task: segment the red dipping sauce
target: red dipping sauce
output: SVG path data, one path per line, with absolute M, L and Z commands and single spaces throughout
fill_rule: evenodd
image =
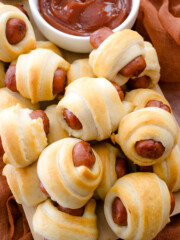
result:
M 108 27 L 112 29 L 116 28 L 118 26 L 126 19 L 129 14 L 131 10 L 132 0 L 108 0 L 110 1 L 102 0 L 39 0 L 39 10 L 44 19 L 51 25 L 55 28 L 61 31 L 72 35 L 83 36 L 89 36 L 93 32 L 98 29 L 104 26 Z

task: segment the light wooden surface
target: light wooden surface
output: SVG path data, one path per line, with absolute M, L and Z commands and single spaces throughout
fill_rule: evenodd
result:
M 97 203 L 96 211 L 98 219 L 98 224 L 99 236 L 98 240 L 116 240 L 118 237 L 112 232 L 105 219 L 103 211 L 103 202 L 101 201 Z M 34 28 L 37 40 L 46 40 L 43 36 L 38 30 L 31 16 L 31 14 L 29 8 L 28 1 L 26 0 L 1 0 L 0 2 L 2 2 L 6 4 L 15 4 L 19 3 L 24 5 L 24 7 L 27 11 L 30 17 L 31 22 Z M 23 206 L 29 225 L 33 235 L 34 240 L 43 240 L 43 237 L 42 237 L 34 232 L 32 226 L 32 218 L 36 208 L 35 207 L 31 207 Z M 76 59 L 85 57 L 88 55 L 82 54 L 78 54 L 72 53 L 65 51 L 63 51 L 63 55 L 66 60 L 70 62 L 70 63 Z M 175 214 L 180 213 L 180 192 L 179 192 L 175 194 L 176 203 L 175 208 L 172 215 L 177 215 Z M 155 90 L 163 95 L 161 90 L 160 90 L 159 86 L 155 86 Z M 178 144 L 180 147 L 180 139 L 178 139 Z M 178 131 L 180 137 L 180 128 Z

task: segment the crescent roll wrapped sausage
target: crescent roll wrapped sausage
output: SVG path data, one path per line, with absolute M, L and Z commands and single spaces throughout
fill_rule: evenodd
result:
M 166 184 L 156 174 L 152 173 L 131 173 L 119 179 L 109 191 L 106 196 L 105 201 L 104 207 L 105 215 L 107 221 L 111 228 L 116 234 L 119 238 L 133 240 L 152 240 L 165 226 L 170 220 L 169 218 L 171 207 L 171 198 L 170 193 Z
M 60 211 L 53 205 L 52 201 L 48 200 L 38 206 L 36 211 L 33 217 L 33 225 L 34 231 L 42 236 L 47 239 L 61 240 L 65 240 L 69 239 L 74 240 L 84 239 L 89 240 L 97 240 L 98 235 L 97 224 L 97 218 L 95 214 L 95 210 L 96 204 L 95 200 L 91 199 L 86 205 L 82 216 L 73 216 L 69 214 Z
M 99 185 L 96 190 L 96 192 L 100 198 L 104 200 L 105 196 L 108 191 L 116 181 L 119 178 L 125 175 L 128 171 L 127 162 L 124 156 L 120 150 L 112 145 L 108 143 L 102 143 L 104 142 L 98 144 L 94 144 L 93 148 L 97 153 L 99 155 L 102 162 L 103 168 L 103 174 L 102 179 Z
M 89 62 L 93 70 L 94 74 L 98 77 L 102 77 L 106 78 L 111 81 L 116 82 L 120 86 L 124 85 L 128 80 L 131 76 L 137 76 L 145 69 L 146 65 L 145 60 L 144 61 L 145 55 L 144 42 L 142 37 L 138 33 L 130 29 L 126 29 L 112 34 L 101 43 L 99 47 L 91 52 L 89 58 Z M 133 61 L 135 61 L 135 65 L 139 67 L 131 69 L 131 71 L 125 72 L 123 68 Z
M 39 48 L 34 50 L 27 54 L 22 54 L 18 59 L 16 65 L 11 65 L 6 73 L 6 78 L 5 83 L 8 88 L 13 91 L 18 91 L 23 96 L 31 100 L 32 103 L 37 103 L 38 101 L 53 100 L 57 94 L 63 92 L 65 87 L 66 77 L 66 72 L 69 68 L 70 64 L 61 57 L 52 51 L 48 49 L 43 49 Z
M 40 188 L 39 181 L 37 174 L 37 163 L 35 163 L 25 168 L 15 168 L 13 165 L 9 164 L 6 165 L 3 170 L 3 175 L 6 176 L 7 181 L 10 188 L 16 200 L 19 204 L 24 204 L 28 206 L 34 206 L 47 199 L 47 196 L 43 193 L 42 192 Z
M 41 152 L 47 145 L 47 139 L 44 127 L 44 120 L 40 117 L 36 118 L 32 118 L 33 111 L 29 109 L 19 108 L 21 106 L 17 105 L 3 110 L 0 115 L 0 131 L 2 142 L 3 147 L 5 152 L 3 159 L 5 163 L 9 163 L 16 167 L 25 167 L 37 160 Z
M 0 32 L 0 60 L 4 61 L 5 62 L 10 62 L 16 59 L 19 55 L 29 51 L 36 48 L 36 42 L 34 32 L 30 22 L 25 14 L 20 10 L 16 7 L 11 5 L 6 5 L 2 4 L 1 6 L 0 4 L 0 27 L 1 25 Z
M 63 129 L 57 118 L 56 109 L 56 105 L 51 105 L 46 108 L 45 112 L 47 115 L 49 119 L 49 133 L 47 137 L 48 137 L 48 143 L 50 144 L 58 140 L 68 137 L 68 133 Z
M 99 157 L 95 151 L 91 148 L 89 144 L 78 139 L 72 138 L 65 138 L 54 143 L 48 146 L 42 153 L 38 161 L 38 165 L 37 169 L 39 178 L 43 187 L 50 197 L 55 201 L 62 206 L 66 208 L 76 209 L 81 207 L 85 205 L 87 201 L 91 198 L 94 192 L 101 180 L 103 170 L 101 161 Z
M 174 118 L 170 113 L 159 108 L 154 107 L 150 107 L 135 111 L 125 116 L 121 121 L 119 126 L 118 133 L 116 136 L 116 141 L 118 142 L 126 156 L 135 163 L 141 166 L 147 166 L 155 164 L 160 162 L 166 159 L 171 152 L 175 146 L 177 142 L 177 125 Z
M 178 145 L 176 145 L 169 156 L 162 162 L 158 164 L 153 165 L 153 172 L 157 174 L 160 178 L 166 182 L 168 187 L 171 192 L 175 192 L 179 190 L 180 188 L 180 150 Z
M 154 90 L 150 89 L 134 89 L 136 90 L 131 90 L 131 91 L 126 93 L 125 97 L 125 101 L 132 103 L 134 106 L 135 107 L 134 110 L 136 110 L 147 107 L 158 107 L 163 109 L 169 112 L 172 112 L 170 105 L 166 99 L 164 97 Z
M 32 109 L 34 110 L 39 108 L 39 105 L 37 104 L 33 104 L 27 99 L 20 95 L 19 93 L 10 91 L 8 88 L 1 88 L 0 91 L 0 109 L 3 109 L 8 108 L 17 104 L 22 108 L 27 108 Z
M 94 75 L 94 74 L 90 65 L 89 64 L 89 59 L 87 58 L 85 59 L 79 59 L 74 61 L 71 65 L 69 70 L 67 74 L 67 78 L 68 84 L 69 84 L 79 78 L 84 77 L 92 77 L 93 79 Z
M 126 113 L 126 110 L 121 100 L 115 87 L 107 80 L 103 78 L 91 78 L 85 77 L 77 80 L 71 83 L 66 89 L 65 95 L 57 105 L 57 115 L 60 122 L 65 130 L 71 135 L 82 139 L 87 141 L 90 140 L 102 140 L 110 137 L 110 134 L 116 130 L 121 119 Z

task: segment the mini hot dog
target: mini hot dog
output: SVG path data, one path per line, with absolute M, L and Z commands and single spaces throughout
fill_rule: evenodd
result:
M 82 165 L 91 168 L 94 166 L 95 160 L 95 156 L 89 143 L 82 141 L 77 143 L 76 143 L 73 148 L 72 152 L 72 156 L 73 162 L 75 167 L 82 166 Z
M 66 208 L 62 207 L 59 203 L 57 206 L 57 207 L 59 211 L 69 214 L 73 216 L 82 216 L 84 212 L 84 207 L 83 207 L 76 209 Z
M 34 119 L 42 118 L 43 122 L 44 130 L 46 134 L 46 136 L 49 132 L 49 120 L 46 114 L 43 110 L 36 110 L 32 112 L 31 111 L 30 116 L 33 120 Z
M 143 76 L 141 77 L 130 79 L 128 80 L 127 84 L 128 88 L 132 89 L 147 88 L 148 88 L 149 85 L 151 81 L 149 77 L 147 76 Z
M 67 123 L 70 128 L 77 130 L 82 129 L 82 125 L 78 118 L 70 111 L 68 109 L 64 109 L 63 112 L 63 117 Z
M 136 141 L 135 147 L 136 151 L 140 156 L 144 158 L 155 159 L 160 158 L 163 154 L 165 150 L 165 149 L 161 142 L 156 141 L 152 139 L 147 139 L 145 140 L 141 140 L 137 142 Z
M 125 207 L 120 199 L 121 198 L 116 197 L 113 202 L 112 205 L 112 216 L 114 223 L 115 223 L 122 226 L 127 226 L 127 212 Z
M 171 112 L 171 110 L 169 106 L 165 104 L 161 101 L 155 100 L 152 100 L 148 101 L 148 102 L 145 107 L 158 107 L 163 109 L 169 112 L 170 114 Z
M 12 18 L 8 20 L 6 26 L 6 37 L 9 43 L 13 45 L 18 43 L 22 41 L 25 37 L 27 31 L 25 22 L 21 19 L 16 18 Z
M 125 158 L 121 157 L 117 157 L 116 160 L 115 166 L 115 170 L 117 175 L 117 179 L 118 179 L 123 176 L 127 174 L 128 173 L 127 166 L 127 160 Z

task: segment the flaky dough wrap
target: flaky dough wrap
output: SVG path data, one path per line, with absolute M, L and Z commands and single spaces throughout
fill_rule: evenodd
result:
M 57 106 L 57 115 L 60 122 L 65 130 L 71 135 L 75 137 L 80 138 L 86 141 L 91 140 L 102 140 L 110 137 L 111 133 L 117 130 L 119 123 L 121 119 L 126 113 L 125 108 L 121 100 L 115 87 L 107 80 L 103 78 L 91 78 L 85 77 L 77 80 L 73 82 L 66 88 L 65 95 L 60 101 Z M 82 129 L 75 130 L 69 127 L 66 121 L 63 116 L 63 109 L 67 109 L 70 111 L 78 118 L 82 125 Z
M 119 73 L 120 70 L 130 62 L 137 57 L 141 55 L 145 58 L 145 54 L 144 43 L 143 38 L 138 33 L 130 29 L 126 29 L 121 31 L 114 33 L 104 40 L 99 47 L 91 52 L 89 56 L 89 62 L 92 68 L 94 73 L 97 77 L 101 77 L 106 78 L 111 81 L 116 82 L 120 86 L 124 85 L 128 80 L 129 78 L 124 76 Z
M 42 202 L 47 199 L 46 195 L 41 192 L 39 180 L 37 174 L 37 163 L 34 163 L 29 166 L 25 168 L 15 168 L 13 165 L 9 164 L 6 165 L 3 170 L 3 175 L 6 176 L 7 181 L 10 188 L 14 196 L 16 201 L 20 204 L 24 204 L 28 206 L 34 206 Z
M 63 129 L 60 123 L 57 118 L 56 110 L 56 106 L 58 106 L 54 104 L 49 106 L 45 109 L 45 113 L 47 114 L 49 121 L 49 132 L 47 138 L 48 136 L 48 143 L 50 144 L 61 139 L 65 138 L 69 136 L 67 132 Z
M 119 238 L 131 240 L 152 240 L 165 226 L 170 220 L 169 217 L 171 205 L 170 194 L 167 185 L 156 174 L 152 173 L 131 173 L 119 179 L 110 190 L 107 194 L 105 200 L 104 208 L 106 219 L 111 228 L 114 232 Z M 126 210 L 127 214 L 127 226 L 121 226 L 115 223 L 114 222 L 112 216 L 112 203 L 116 197 L 120 198 Z
M 0 32 L 0 60 L 1 60 L 5 62 L 10 62 L 14 60 L 21 54 L 28 52 L 28 51 L 36 48 L 36 41 L 33 28 L 32 27 L 30 22 L 25 14 L 20 10 L 16 7 L 11 5 L 7 5 L 1 4 L 0 7 L 0 27 L 1 25 Z M 13 18 L 17 18 L 22 20 L 25 22 L 27 31 L 25 36 L 23 40 L 18 43 L 13 45 L 9 43 L 6 37 L 6 24 L 8 20 Z M 25 65 L 21 66 L 24 67 L 24 66 Z
M 2 143 L 5 153 L 3 159 L 5 163 L 9 163 L 17 167 L 25 167 L 37 160 L 41 152 L 47 145 L 47 140 L 45 132 L 42 118 L 35 119 L 31 119 L 29 115 L 33 110 L 22 108 L 18 105 L 5 109 L 0 112 L 0 132 Z
M 175 146 L 177 142 L 177 125 L 173 116 L 168 112 L 162 109 L 155 107 L 144 108 L 130 113 L 124 117 L 121 121 L 119 126 L 118 133 L 116 136 L 116 141 L 121 147 L 126 156 L 135 163 L 141 166 L 146 166 L 155 164 L 165 160 Z M 163 153 L 160 157 L 152 159 L 153 158 L 146 158 L 139 155 L 136 150 L 136 142 L 143 140 L 148 140 L 150 139 L 159 142 L 163 145 L 164 149 Z
M 19 93 L 15 92 L 12 91 L 7 88 L 0 88 L 0 109 L 3 109 L 8 108 L 15 105 L 20 104 L 18 105 L 22 108 L 27 108 L 35 110 L 35 109 L 39 109 L 39 104 L 32 104 L 29 99 L 27 99 L 20 95 Z
M 169 190 L 172 192 L 177 192 L 180 188 L 180 150 L 178 145 L 176 145 L 168 157 L 162 162 L 158 164 L 153 165 L 153 172 L 157 174 L 161 179 L 165 181 L 168 186 Z
M 71 65 L 69 70 L 67 74 L 67 78 L 68 84 L 69 84 L 74 81 L 78 79 L 78 78 L 85 77 L 95 77 L 91 67 L 89 63 L 89 59 L 87 58 L 83 59 L 78 59 L 74 61 Z
M 61 68 L 65 71 L 69 70 L 70 64 L 61 57 L 52 51 L 48 49 L 43 49 L 39 48 L 30 52 L 30 53 L 19 56 L 16 66 L 16 81 L 17 89 L 23 97 L 30 98 L 32 103 L 37 103 L 38 101 L 53 100 L 57 94 L 53 94 L 53 80 L 54 74 L 57 68 Z
M 47 200 L 43 203 L 38 206 L 36 211 L 33 217 L 33 228 L 35 232 L 41 235 L 45 238 L 50 239 L 57 240 L 61 239 L 62 240 L 78 240 L 82 239 L 91 240 L 97 240 L 98 236 L 97 223 L 97 218 L 95 214 L 95 210 L 96 204 L 95 200 L 92 199 L 86 204 L 84 212 L 82 216 L 73 216 L 63 212 L 59 211 L 53 204 L 50 200 Z
M 96 160 L 94 165 L 91 169 L 85 166 L 75 167 L 73 163 L 72 156 L 72 151 L 75 144 L 81 141 L 81 140 L 73 138 L 66 138 L 55 142 L 50 145 L 42 152 L 38 161 L 38 166 L 37 170 L 39 178 L 52 200 L 56 201 L 62 206 L 67 208 L 76 209 L 81 207 L 85 205 L 87 201 L 91 198 L 94 192 L 101 180 L 103 170 L 101 161 L 97 153 L 93 150 L 94 155 Z

